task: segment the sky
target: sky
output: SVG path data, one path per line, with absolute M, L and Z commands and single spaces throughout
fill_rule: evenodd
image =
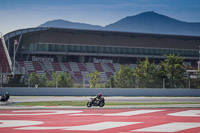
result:
M 113 23 L 127 16 L 133 16 L 143 12 L 152 11 L 183 21 L 190 22 L 200 22 L 200 0 L 0 0 L 0 32 L 3 34 L 16 30 L 26 28 L 36 27 L 48 21 L 58 19 L 68 20 L 68 21 L 84 23 L 103 26 Z

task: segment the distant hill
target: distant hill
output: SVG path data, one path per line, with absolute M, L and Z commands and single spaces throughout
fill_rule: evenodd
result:
M 103 27 L 97 25 L 93 25 L 82 23 L 77 23 L 63 20 L 59 19 L 57 20 L 55 20 L 49 21 L 45 23 L 40 25 L 39 27 L 51 27 L 64 28 L 68 28 L 83 29 L 88 29 L 97 30 L 101 30 Z
M 159 14 L 154 12 L 146 12 L 133 16 L 129 16 L 122 19 L 112 24 L 110 24 L 104 27 L 93 25 L 81 23 L 76 23 L 63 20 L 57 20 L 49 21 L 39 26 L 42 27 L 49 27 L 68 28 L 82 29 L 99 30 L 120 31 L 129 32 L 151 33 L 160 34 L 167 34 L 186 35 L 191 35 L 200 36 L 200 23 L 196 23 L 180 21 L 169 17 L 164 15 Z
M 200 23 L 190 23 L 181 21 L 153 12 L 144 12 L 146 13 L 142 13 L 135 16 L 130 16 L 122 19 L 117 22 L 116 22 L 105 27 L 105 29 L 110 30 L 124 31 L 133 32 L 152 33 L 170 34 L 189 35 L 200 35 Z

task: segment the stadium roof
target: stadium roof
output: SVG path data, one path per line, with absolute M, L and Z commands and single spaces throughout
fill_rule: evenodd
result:
M 155 34 L 144 33 L 124 32 L 112 31 L 94 30 L 72 29 L 59 28 L 47 27 L 35 27 L 37 28 L 33 28 L 21 29 L 7 33 L 4 37 L 5 41 L 9 40 L 8 39 L 16 37 L 23 34 L 23 36 L 29 34 L 27 35 L 31 35 L 39 33 L 43 33 L 43 36 L 40 38 L 44 37 L 46 39 L 41 39 L 40 42 L 45 42 L 50 43 L 51 41 L 56 44 L 61 44 L 59 43 L 65 44 L 69 43 L 74 44 L 79 44 L 98 45 L 102 45 L 109 46 L 107 45 L 116 46 L 138 47 L 152 47 L 156 48 L 161 47 L 161 48 L 190 49 L 197 50 L 200 45 L 200 37 L 198 36 L 173 35 Z M 61 33 L 65 34 L 69 38 L 62 39 L 66 36 L 61 36 L 61 34 L 55 34 L 57 33 Z M 78 33 L 79 34 L 85 34 L 89 35 L 87 37 L 83 36 L 78 36 Z M 55 38 L 48 37 L 51 35 L 55 35 Z M 45 33 L 52 33 L 46 37 Z M 69 40 L 73 37 L 73 42 Z M 76 37 L 72 36 L 73 35 L 77 35 Z M 70 37 L 69 35 L 70 33 L 71 35 Z M 78 38 L 83 37 L 80 39 Z
M 47 31 L 64 32 L 71 32 L 69 31 L 76 32 L 92 33 L 105 34 L 111 34 L 122 35 L 131 36 L 137 34 L 139 36 L 143 36 L 163 38 L 167 38 L 171 37 L 169 38 L 186 39 L 187 37 L 187 41 L 189 39 L 196 39 L 200 40 L 200 36 L 196 36 L 182 35 L 178 35 L 162 34 L 146 33 L 130 32 L 113 31 L 103 30 L 93 30 L 77 29 L 62 28 L 46 27 L 34 27 L 36 28 L 31 28 L 21 29 L 10 32 L 6 34 L 5 33 L 4 39 L 7 40 L 9 38 L 22 34 L 33 32 L 41 31 L 45 31 L 49 30 Z

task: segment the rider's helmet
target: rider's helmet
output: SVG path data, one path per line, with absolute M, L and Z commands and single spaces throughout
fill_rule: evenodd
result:
M 99 98 L 101 98 L 102 94 L 103 93 L 100 93 L 96 96 Z
M 10 94 L 7 92 L 4 94 L 7 96 Z

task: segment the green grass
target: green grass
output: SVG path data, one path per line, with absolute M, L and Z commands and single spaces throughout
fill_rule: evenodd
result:
M 16 103 L 16 105 L 29 106 L 85 106 L 86 104 L 86 102 L 78 102 L 64 101 L 47 101 L 43 102 L 30 102 Z
M 86 106 L 87 102 L 80 102 L 64 101 L 47 101 L 45 102 L 30 102 L 16 103 L 16 105 L 23 106 Z M 104 105 L 108 106 L 123 105 L 165 105 L 180 104 L 200 104 L 200 103 L 122 103 L 106 102 L 106 104 Z
M 200 103 L 107 103 L 105 104 L 110 106 L 119 105 L 166 105 L 179 104 L 200 104 Z

